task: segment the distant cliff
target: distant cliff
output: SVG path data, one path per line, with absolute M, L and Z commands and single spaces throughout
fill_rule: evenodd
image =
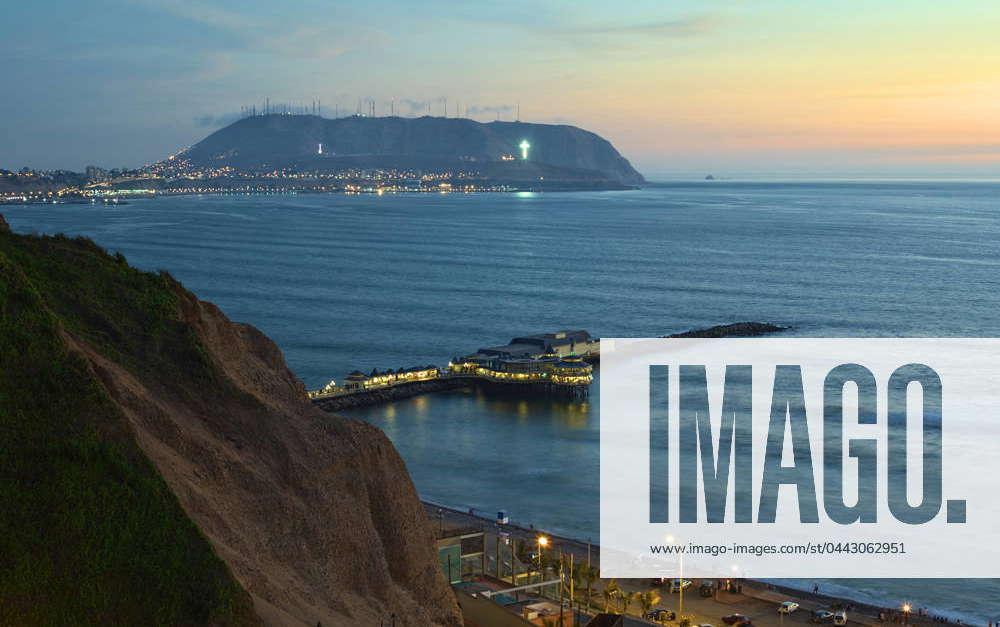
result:
M 372 118 L 356 116 L 332 119 L 309 115 L 272 115 L 244 118 L 212 134 L 183 153 L 196 166 L 231 166 L 240 170 L 255 170 L 286 167 L 319 168 L 354 162 L 370 167 L 458 167 L 488 169 L 504 164 L 502 157 L 520 155 L 519 144 L 525 139 L 530 145 L 528 162 L 565 169 L 564 176 L 600 177 L 623 184 L 640 184 L 645 180 L 608 141 L 593 133 L 573 126 L 509 122 L 482 123 L 468 119 L 432 117 L 411 118 L 391 117 Z M 323 155 L 318 154 L 322 143 Z
M 0 217 L 0 501 L 0 624 L 346 625 L 426 625 L 461 625 L 459 610 L 441 572 L 429 524 L 401 458 L 382 432 L 367 424 L 330 415 L 310 406 L 302 383 L 288 370 L 276 345 L 253 326 L 232 322 L 214 305 L 200 301 L 168 275 L 141 272 L 83 238 L 21 236 L 10 232 Z

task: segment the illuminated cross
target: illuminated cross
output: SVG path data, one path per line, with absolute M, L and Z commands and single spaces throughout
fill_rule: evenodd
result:
M 528 155 L 528 149 L 530 148 L 530 144 L 526 140 L 522 140 L 522 142 L 518 145 L 521 150 L 522 159 L 527 161 Z

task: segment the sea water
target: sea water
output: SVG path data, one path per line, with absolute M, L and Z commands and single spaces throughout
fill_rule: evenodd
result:
M 145 269 L 166 269 L 202 298 L 219 304 L 232 319 L 254 323 L 280 345 L 292 370 L 312 389 L 353 371 L 448 363 L 449 359 L 523 334 L 585 328 L 596 336 L 647 337 L 735 321 L 763 321 L 792 326 L 791 335 L 822 337 L 952 336 L 996 337 L 1000 332 L 1000 184 L 960 182 L 714 182 L 654 185 L 632 192 L 578 193 L 232 196 L 193 196 L 134 201 L 126 205 L 48 205 L 0 207 L 15 231 L 86 235 Z M 598 532 L 598 401 L 596 385 L 588 402 L 501 399 L 461 390 L 342 412 L 381 426 L 402 453 L 419 492 L 429 500 L 484 512 L 508 511 L 513 519 L 551 531 L 597 541 Z M 1000 580 L 848 580 L 818 581 L 822 591 L 896 607 L 903 601 L 979 622 L 1000 619 Z

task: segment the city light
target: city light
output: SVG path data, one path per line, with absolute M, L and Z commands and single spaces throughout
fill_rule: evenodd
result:
M 521 155 L 523 161 L 528 159 L 528 151 L 530 147 L 530 143 L 526 140 L 522 140 L 522 142 L 518 145 L 521 151 Z

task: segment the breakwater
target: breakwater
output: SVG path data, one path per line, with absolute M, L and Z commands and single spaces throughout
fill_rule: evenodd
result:
M 450 377 L 421 381 L 417 381 L 397 384 L 392 386 L 359 390 L 354 393 L 312 398 L 312 403 L 325 411 L 334 412 L 351 408 L 390 402 L 423 394 L 438 392 L 463 388 L 471 385 L 471 378 L 465 377 Z

